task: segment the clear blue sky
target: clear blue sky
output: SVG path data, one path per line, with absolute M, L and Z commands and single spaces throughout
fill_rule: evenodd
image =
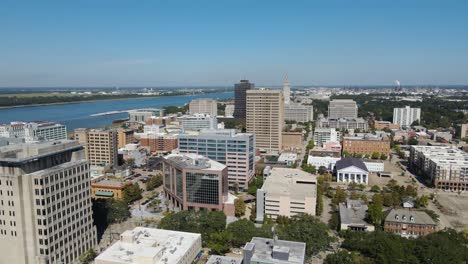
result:
M 394 0 L 385 1 L 369 0 L 280 1 L 240 0 L 176 0 L 128 1 L 110 0 L 41 1 L 2 0 L 0 4 L 0 86 L 166 86 L 189 85 L 231 85 L 238 80 L 245 77 L 260 85 L 279 85 L 286 72 L 292 84 L 333 85 L 343 84 L 352 85 L 391 84 L 397 78 L 404 84 L 468 84 L 468 1 Z

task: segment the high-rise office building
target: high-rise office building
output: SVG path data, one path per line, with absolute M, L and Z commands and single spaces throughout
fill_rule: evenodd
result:
M 255 85 L 247 80 L 241 80 L 240 83 L 235 84 L 235 92 L 234 90 L 235 96 L 235 97 L 234 117 L 237 118 L 245 119 L 246 117 L 246 98 L 247 94 L 246 94 L 248 90 L 253 90 L 255 87 Z
M 236 134 L 235 129 L 221 129 L 217 130 L 202 130 L 199 135 L 183 134 L 179 134 L 179 149 L 180 153 L 190 153 L 202 155 L 219 162 L 228 166 L 228 178 L 230 187 L 233 188 L 237 185 L 240 190 L 246 190 L 250 181 L 253 177 L 255 172 L 254 161 L 255 149 L 254 151 L 255 137 L 253 134 L 243 133 Z
M 84 146 L 75 141 L 63 140 L 38 143 L 12 145 L 0 148 L 0 197 L 1 201 L 0 230 L 0 241 L 1 263 L 30 264 L 63 263 L 75 263 L 81 254 L 94 247 L 97 242 L 96 230 L 93 226 L 89 166 L 85 156 Z
M 196 99 L 192 100 L 189 104 L 189 112 L 191 115 L 200 114 L 204 114 L 209 115 L 213 117 L 217 116 L 217 101 L 213 99 L 205 98 L 201 98 L 203 99 Z
M 283 91 L 284 101 L 285 105 L 289 105 L 290 101 L 290 85 L 287 74 L 285 77 L 283 83 Z
M 357 118 L 358 114 L 358 109 L 357 105 L 355 101 L 350 99 L 337 99 L 330 101 L 328 111 L 328 118 L 331 119 L 337 119 L 344 118 L 348 119 Z
M 284 124 L 284 100 L 282 92 L 277 90 L 249 90 L 247 93 L 246 124 L 247 132 L 255 134 L 256 138 L 256 148 L 263 152 L 277 152 L 281 150 L 282 144 L 282 132 Z
M 118 147 L 117 142 L 117 132 L 113 130 L 89 129 L 77 128 L 79 129 L 75 129 L 75 135 L 74 139 L 82 143 L 86 144 L 86 154 L 90 165 L 95 166 L 116 166 L 117 164 Z
M 135 141 L 134 134 L 134 130 L 128 129 L 118 129 L 117 132 L 117 136 L 118 148 L 123 148 L 128 144 L 133 143 L 134 139 Z
M 421 109 L 419 108 L 412 108 L 409 106 L 407 106 L 403 108 L 394 108 L 393 118 L 393 122 L 394 124 L 398 124 L 402 127 L 409 127 L 415 121 L 420 120 L 421 116 Z

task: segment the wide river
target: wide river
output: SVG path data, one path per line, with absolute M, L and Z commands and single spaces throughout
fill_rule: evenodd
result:
M 194 99 L 199 98 L 206 98 L 225 99 L 233 97 L 233 92 L 226 92 L 222 93 L 218 93 L 188 96 L 171 96 L 146 98 L 99 101 L 51 105 L 19 107 L 15 108 L 0 109 L 0 124 L 7 123 L 14 121 L 55 121 L 66 125 L 68 131 L 81 127 L 86 128 L 99 127 L 109 125 L 116 119 L 128 117 L 128 113 L 120 113 L 111 115 L 95 116 L 91 115 L 105 112 L 143 108 L 161 108 L 165 106 L 182 106 Z

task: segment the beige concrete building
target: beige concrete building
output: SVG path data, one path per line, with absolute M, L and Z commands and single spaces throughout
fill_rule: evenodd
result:
M 265 153 L 280 152 L 282 145 L 282 132 L 284 124 L 284 99 L 281 91 L 275 90 L 247 90 L 246 115 L 246 124 L 247 132 L 255 134 L 256 138 L 256 148 Z
M 195 99 L 190 102 L 189 107 L 189 111 L 191 115 L 200 114 L 204 114 L 209 115 L 213 117 L 217 117 L 217 101 L 213 99 L 205 98 L 201 99 Z
M 460 124 L 458 128 L 458 135 L 460 135 L 460 139 L 463 139 L 468 138 L 468 123 L 466 124 Z
M 357 118 L 358 113 L 358 109 L 357 105 L 355 101 L 350 99 L 335 99 L 330 101 L 328 109 L 328 118 L 333 119 L 337 119 L 344 118 L 348 119 Z
M 393 129 L 400 129 L 400 125 L 398 124 L 394 124 L 388 121 L 374 121 L 374 127 L 376 130 Z
M 195 263 L 199 253 L 201 252 L 202 246 L 201 234 L 176 231 L 141 227 L 137 227 L 132 230 L 128 230 L 120 235 L 120 240 L 115 243 L 100 254 L 95 260 L 95 264 L 122 264 L 126 263 L 130 264 L 188 264 Z
M 303 136 L 301 132 L 282 132 L 282 149 L 285 150 L 290 150 L 294 151 L 301 152 L 304 146 L 303 141 Z
M 75 140 L 78 140 L 78 142 L 86 144 L 86 154 L 90 165 L 95 166 L 117 166 L 117 156 L 118 152 L 117 139 L 117 132 L 113 130 L 87 129 L 80 128 L 75 130 Z
M 117 132 L 117 142 L 118 148 L 124 148 L 125 146 L 125 145 L 133 143 L 133 142 L 135 139 L 134 135 L 134 131 L 130 129 L 119 129 Z
M 280 168 L 273 168 L 269 173 L 261 189 L 257 189 L 257 199 L 256 206 L 257 214 L 256 222 L 263 223 L 265 215 L 275 219 L 278 215 L 290 217 L 299 214 L 304 213 L 312 215 L 316 215 L 316 206 L 317 184 L 316 176 L 298 169 Z
M 64 140 L 33 144 L 18 144 L 0 148 L 0 212 L 0 244 L 1 254 L 0 263 L 28 264 L 75 263 L 81 254 L 94 247 L 97 242 L 96 229 L 93 225 L 91 199 L 89 166 L 86 160 L 84 149 L 82 145 L 75 141 Z

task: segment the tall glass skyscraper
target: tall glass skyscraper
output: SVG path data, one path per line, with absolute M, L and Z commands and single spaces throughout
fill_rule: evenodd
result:
M 247 80 L 241 80 L 240 83 L 235 84 L 235 105 L 233 117 L 238 118 L 245 119 L 246 117 L 246 92 L 247 90 L 251 90 L 255 88 L 255 84 L 251 83 Z

